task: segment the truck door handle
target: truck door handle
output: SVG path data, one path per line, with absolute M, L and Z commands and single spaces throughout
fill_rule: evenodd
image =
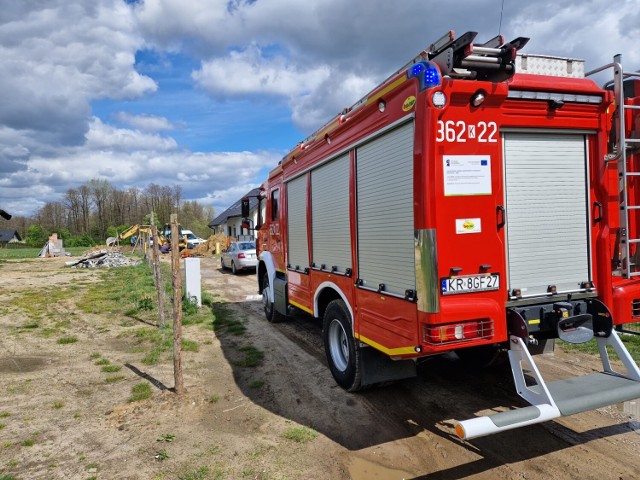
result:
M 594 220 L 593 218 L 594 223 L 600 222 L 602 220 L 603 210 L 603 206 L 601 202 L 594 202 Z M 596 214 L 596 210 L 597 208 L 597 212 Z
M 504 206 L 498 206 L 496 207 L 497 227 L 498 229 L 503 228 L 506 222 L 506 212 Z

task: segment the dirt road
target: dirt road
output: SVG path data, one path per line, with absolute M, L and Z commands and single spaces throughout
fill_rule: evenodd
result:
M 203 290 L 227 299 L 229 314 L 247 328 L 242 336 L 198 326 L 186 327 L 183 335 L 199 343 L 199 352 L 184 352 L 186 396 L 178 398 L 168 389 L 174 384 L 170 358 L 154 366 L 143 365 L 126 332 L 135 327 L 105 312 L 81 313 L 74 305 L 87 285 L 98 280 L 96 271 L 65 269 L 61 260 L 40 259 L 28 262 L 11 262 L 0 267 L 0 344 L 0 474 L 19 479 L 43 478 L 166 479 L 392 479 L 636 479 L 640 470 L 640 425 L 634 416 L 612 407 L 467 442 L 456 439 L 452 421 L 524 404 L 515 394 L 508 366 L 472 372 L 453 355 L 431 359 L 420 365 L 418 378 L 353 395 L 336 386 L 326 365 L 319 322 L 303 315 L 274 326 L 265 321 L 256 292 L 255 275 L 222 272 L 215 258 L 202 259 Z M 550 379 L 592 371 L 600 363 L 589 356 L 559 353 L 539 361 L 544 375 Z M 96 352 L 113 363 L 124 365 L 121 382 L 107 383 L 95 361 Z M 132 386 L 146 379 L 155 386 L 152 399 L 127 404 Z M 38 319 L 38 328 L 28 328 L 33 311 L 23 300 L 32 296 L 34 303 L 48 297 L 45 316 Z M 238 361 L 249 346 L 265 354 L 259 366 L 249 368 Z M 79 341 L 68 345 L 58 344 L 57 337 L 72 331 Z M 74 294 L 54 301 L 55 292 L 70 289 Z M 43 329 L 56 327 L 62 333 L 52 336 L 41 335 Z M 294 438 L 291 432 L 311 432 L 307 439 Z

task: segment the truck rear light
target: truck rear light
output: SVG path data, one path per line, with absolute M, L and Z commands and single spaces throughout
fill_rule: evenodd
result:
M 241 253 L 238 253 L 237 257 L 240 258 L 246 258 L 244 253 L 240 252 Z
M 476 339 L 487 339 L 492 337 L 494 332 L 493 321 L 489 319 L 480 319 L 471 321 L 452 324 L 440 325 L 423 325 L 423 342 L 432 345 L 437 345 L 463 342 Z

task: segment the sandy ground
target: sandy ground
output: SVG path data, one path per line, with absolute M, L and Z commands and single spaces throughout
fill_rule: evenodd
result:
M 611 407 L 468 442 L 459 441 L 453 432 L 453 421 L 500 409 L 525 405 L 515 394 L 508 366 L 472 372 L 453 355 L 431 359 L 420 365 L 418 378 L 352 395 L 336 386 L 325 363 L 319 322 L 303 315 L 276 326 L 264 321 L 254 274 L 222 272 L 215 258 L 201 260 L 203 290 L 225 298 L 235 317 L 247 327 L 245 335 L 219 334 L 202 325 L 186 326 L 183 336 L 199 343 L 199 351 L 183 353 L 186 394 L 179 397 L 172 392 L 173 372 L 170 357 L 153 366 L 146 366 L 127 332 L 142 325 L 131 325 L 124 317 L 105 312 L 86 314 L 76 307 L 88 285 L 99 279 L 96 270 L 64 268 L 64 259 L 40 259 L 7 262 L 0 269 L 0 478 L 31 479 L 384 479 L 637 479 L 640 474 L 640 425 L 634 415 L 622 411 L 635 406 Z M 595 370 L 600 362 L 590 356 L 558 353 L 537 359 L 545 377 L 550 380 Z M 265 353 L 262 364 L 253 368 L 236 366 L 242 346 L 252 345 Z M 120 382 L 107 383 L 94 354 L 122 366 Z M 129 403 L 132 385 L 148 380 L 153 386 L 153 397 L 147 400 Z M 318 433 L 316 437 L 304 443 L 285 438 L 286 433 L 303 426 Z M 58 338 L 71 335 L 79 338 L 75 344 L 58 344 Z M 70 289 L 74 294 L 59 301 L 55 292 Z

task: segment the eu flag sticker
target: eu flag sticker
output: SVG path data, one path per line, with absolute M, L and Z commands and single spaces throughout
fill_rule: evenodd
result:
M 481 160 L 481 166 L 487 166 L 488 164 L 488 160 Z

